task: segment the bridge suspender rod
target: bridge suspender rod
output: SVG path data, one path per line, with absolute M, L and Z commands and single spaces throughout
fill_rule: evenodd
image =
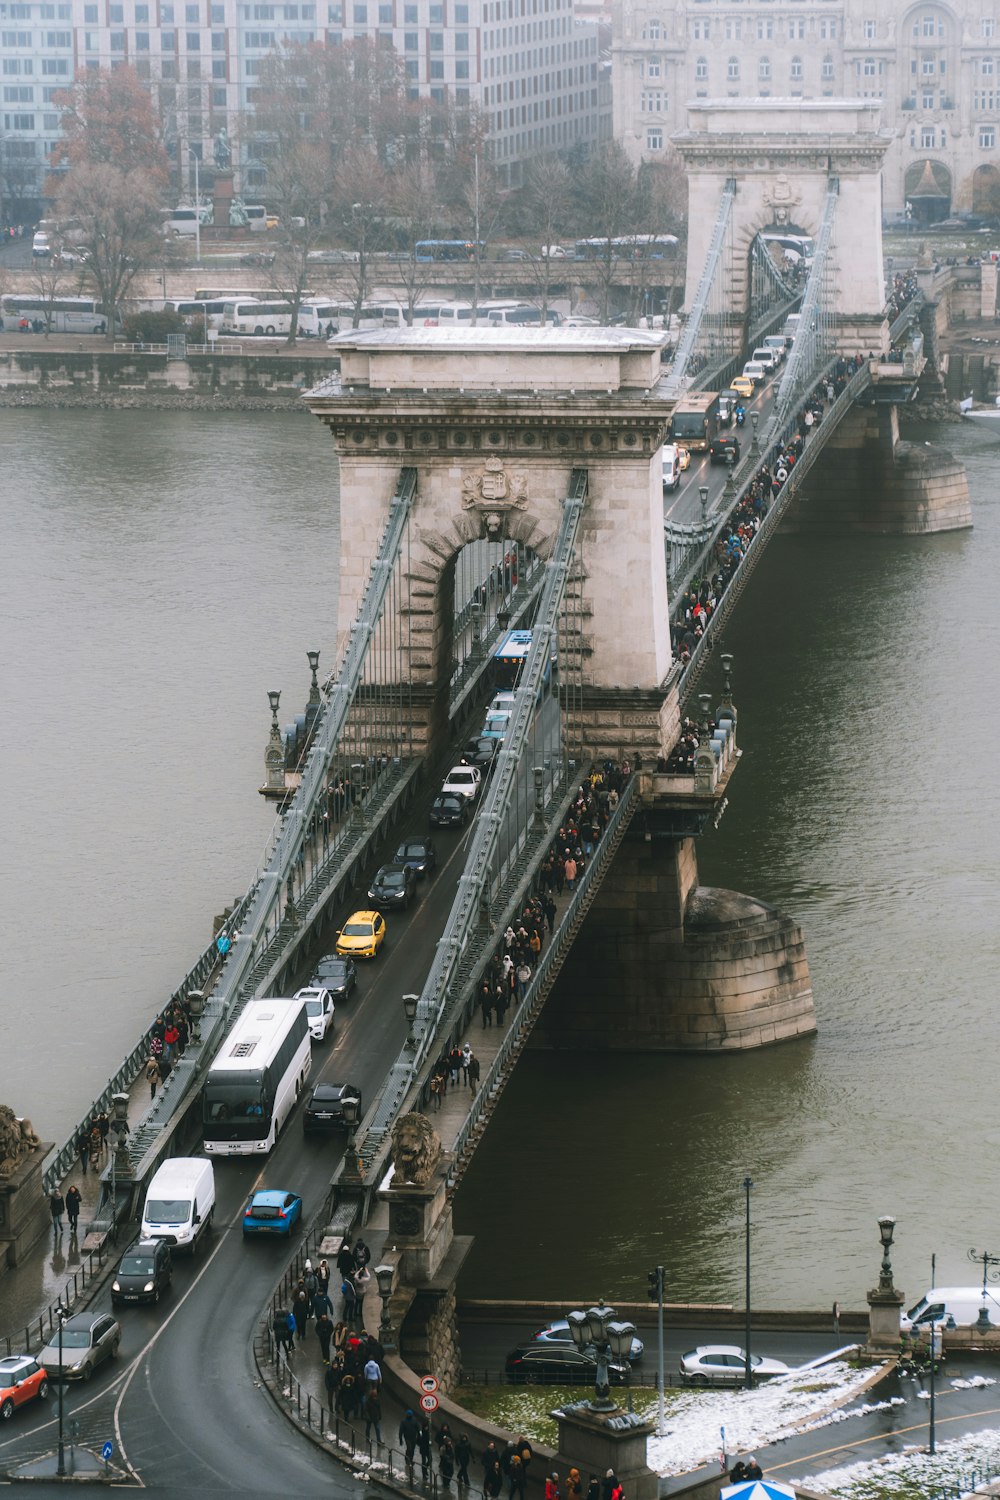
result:
M 500 836 L 528 741 L 547 667 L 555 644 L 559 617 L 573 559 L 587 492 L 587 470 L 574 469 L 555 548 L 547 563 L 537 612 L 532 628 L 532 643 L 516 690 L 514 708 L 481 805 L 457 894 L 420 997 L 414 1026 L 415 1048 L 404 1049 L 358 1138 L 358 1149 L 367 1168 L 376 1159 L 409 1084 L 436 1044 L 439 1021 L 448 1003 L 450 986 L 471 932 L 480 920 L 480 899 L 489 895 L 491 874 Z
M 791 415 L 808 392 L 821 354 L 822 344 L 820 323 L 824 316 L 822 301 L 839 195 L 839 179 L 830 177 L 828 185 L 822 222 L 815 246 L 814 259 L 800 311 L 800 321 L 779 389 L 763 446 L 768 447 L 771 441 L 781 435 Z
M 358 614 L 354 623 L 343 662 L 326 704 L 320 712 L 302 781 L 287 812 L 280 837 L 259 880 L 258 887 L 214 995 L 228 1008 L 252 966 L 256 947 L 263 936 L 277 900 L 301 850 L 304 834 L 325 787 L 327 773 L 336 752 L 365 669 L 369 646 L 386 601 L 416 490 L 416 469 L 403 467 Z
M 694 350 L 722 256 L 726 233 L 736 192 L 736 180 L 731 178 L 726 180 L 707 259 L 686 326 L 679 342 L 672 366 L 664 386 L 664 394 L 668 397 L 676 397 L 681 393 L 687 365 Z

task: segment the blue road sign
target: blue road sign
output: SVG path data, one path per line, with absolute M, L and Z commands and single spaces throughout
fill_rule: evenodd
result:
M 102 1451 L 102 1457 L 106 1463 L 111 1457 L 114 1451 L 112 1442 L 108 1440 L 103 1444 Z

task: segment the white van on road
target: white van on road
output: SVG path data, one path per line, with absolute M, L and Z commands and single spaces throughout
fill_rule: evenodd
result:
M 662 451 L 662 490 L 671 492 L 676 491 L 680 483 L 681 472 L 679 455 L 675 444 L 664 444 Z
M 140 1236 L 141 1240 L 165 1240 L 178 1249 L 188 1249 L 195 1254 L 202 1235 L 210 1229 L 214 1211 L 216 1194 L 213 1163 L 204 1157 L 167 1159 L 158 1168 L 149 1185 L 143 1211 Z
M 1000 1327 L 1000 1299 L 987 1288 L 985 1295 L 982 1286 L 974 1287 L 938 1287 L 929 1289 L 908 1313 L 901 1315 L 900 1324 L 903 1330 L 930 1327 L 931 1323 L 944 1326 L 968 1327 L 978 1322 L 982 1308 L 986 1306 L 990 1322 L 994 1328 Z

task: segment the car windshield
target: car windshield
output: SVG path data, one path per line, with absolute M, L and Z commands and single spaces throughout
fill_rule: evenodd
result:
M 321 964 L 317 972 L 321 977 L 328 981 L 339 982 L 346 978 L 347 968 L 344 961 L 340 960 L 336 962 L 326 962 Z
M 64 1329 L 62 1339 L 62 1345 L 64 1349 L 74 1349 L 89 1348 L 91 1341 L 89 1330 L 74 1330 Z M 53 1340 L 54 1345 L 58 1345 L 58 1336 L 56 1335 Z
M 456 796 L 452 794 L 447 794 L 439 796 L 436 800 L 437 805 L 446 809 L 453 809 L 461 806 Z
M 372 924 L 369 922 L 362 922 L 350 922 L 343 928 L 343 935 L 349 937 L 360 937 L 371 936 L 372 930 Z
M 120 1275 L 127 1276 L 149 1277 L 154 1272 L 154 1263 L 151 1256 L 125 1256 L 122 1261 L 120 1267 Z
M 405 873 L 402 869 L 392 871 L 383 871 L 379 878 L 379 883 L 383 886 L 390 889 L 405 886 Z
M 306 1012 L 308 1017 L 321 1017 L 324 1009 L 324 1005 L 322 1001 L 318 999 L 310 999 L 306 1001 Z
M 416 843 L 402 845 L 398 853 L 398 857 L 403 860 L 411 858 L 422 858 L 424 855 L 424 846 Z
M 185 1221 L 190 1217 L 191 1207 L 191 1200 L 177 1199 L 167 1199 L 163 1200 L 147 1200 L 144 1217 L 148 1223 L 172 1223 Z

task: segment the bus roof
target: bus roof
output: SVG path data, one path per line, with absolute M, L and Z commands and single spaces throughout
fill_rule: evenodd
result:
M 253 1001 L 248 1003 L 211 1064 L 208 1077 L 232 1072 L 266 1068 L 275 1055 L 299 1016 L 304 1014 L 304 1002 L 278 997 Z
M 527 657 L 532 641 L 532 634 L 531 630 L 516 629 L 510 631 L 497 647 L 494 654 L 497 658 L 514 657 Z
M 718 400 L 719 393 L 715 391 L 706 392 L 698 391 L 690 391 L 678 399 L 675 409 L 694 410 L 705 410 Z

